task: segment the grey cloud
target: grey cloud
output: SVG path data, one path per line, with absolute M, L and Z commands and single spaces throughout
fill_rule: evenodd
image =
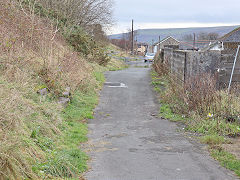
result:
M 124 22 L 128 21 L 132 18 L 139 22 L 152 22 L 163 23 L 186 22 L 214 23 L 236 23 L 240 22 L 240 15 L 239 11 L 240 7 L 240 0 L 197 0 L 199 1 L 193 0 L 144 0 L 115 0 L 116 4 L 115 13 L 115 18 L 120 22 Z

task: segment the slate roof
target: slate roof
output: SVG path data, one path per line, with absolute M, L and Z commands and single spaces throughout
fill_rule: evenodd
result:
M 240 27 L 235 29 L 234 30 L 220 38 L 219 41 L 226 42 L 240 42 Z

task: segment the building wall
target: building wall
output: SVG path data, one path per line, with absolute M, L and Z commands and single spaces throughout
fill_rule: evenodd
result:
M 229 83 L 231 74 L 232 72 L 233 64 L 235 59 L 236 53 L 236 51 L 232 51 L 232 52 L 225 50 L 221 52 L 221 60 L 219 66 L 219 80 L 220 86 L 227 87 Z M 240 81 L 240 55 L 238 55 L 234 72 L 232 82 L 235 83 L 239 83 Z
M 165 41 L 161 43 L 160 44 L 160 49 L 162 49 L 166 46 L 173 45 L 180 45 L 180 43 L 174 39 L 172 38 L 170 38 Z
M 235 50 L 239 47 L 237 46 L 240 45 L 240 42 L 225 42 L 223 43 L 224 45 L 224 49 L 229 50 Z
M 144 55 L 146 51 L 146 47 L 144 46 L 139 47 L 137 49 L 137 53 L 140 55 Z

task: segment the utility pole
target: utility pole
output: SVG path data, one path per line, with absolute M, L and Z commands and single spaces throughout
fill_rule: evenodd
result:
M 160 51 L 160 48 L 161 36 L 159 36 L 159 42 L 158 51 Z
M 154 39 L 152 39 L 152 53 L 154 53 L 154 45 L 153 47 L 154 43 Z
M 131 41 L 132 39 L 132 45 L 131 43 L 132 48 L 131 46 L 132 55 L 134 55 L 134 20 L 132 20 L 132 37 Z
M 193 36 L 194 34 L 193 46 L 193 50 L 195 50 L 196 42 L 196 34 L 194 32 Z
M 123 33 L 124 39 L 124 43 L 126 54 L 128 50 L 127 49 L 127 38 L 125 36 L 127 35 Z

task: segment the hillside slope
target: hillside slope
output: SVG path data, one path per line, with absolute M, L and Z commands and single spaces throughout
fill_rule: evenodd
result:
M 146 42 L 151 43 L 153 39 L 156 43 L 158 41 L 159 37 L 160 35 L 162 40 L 164 38 L 165 38 L 168 36 L 172 36 L 177 39 L 180 40 L 182 40 L 185 35 L 193 34 L 194 33 L 198 34 L 199 33 L 217 33 L 221 36 L 229 32 L 238 27 L 239 26 L 222 26 L 218 27 L 211 27 L 191 28 L 181 28 L 161 29 L 143 29 L 137 30 L 137 36 L 138 42 Z M 123 36 L 123 34 L 115 34 L 108 37 L 111 39 L 121 39 Z
M 97 91 L 101 86 L 104 80 L 103 71 L 113 67 L 115 69 L 123 67 L 123 63 L 112 60 L 108 66 L 104 67 L 87 60 L 78 53 L 74 52 L 67 44 L 64 39 L 53 24 L 47 19 L 41 18 L 23 9 L 16 1 L 8 0 L 0 0 L 0 78 L 0 179 L 59 179 L 74 178 L 79 179 L 82 172 L 87 169 L 86 162 L 88 158 L 79 148 L 79 144 L 86 141 L 87 127 L 85 120 L 93 117 L 92 111 L 98 102 Z M 59 103 L 59 98 L 65 96 L 66 89 L 71 90 L 71 102 L 66 109 Z

